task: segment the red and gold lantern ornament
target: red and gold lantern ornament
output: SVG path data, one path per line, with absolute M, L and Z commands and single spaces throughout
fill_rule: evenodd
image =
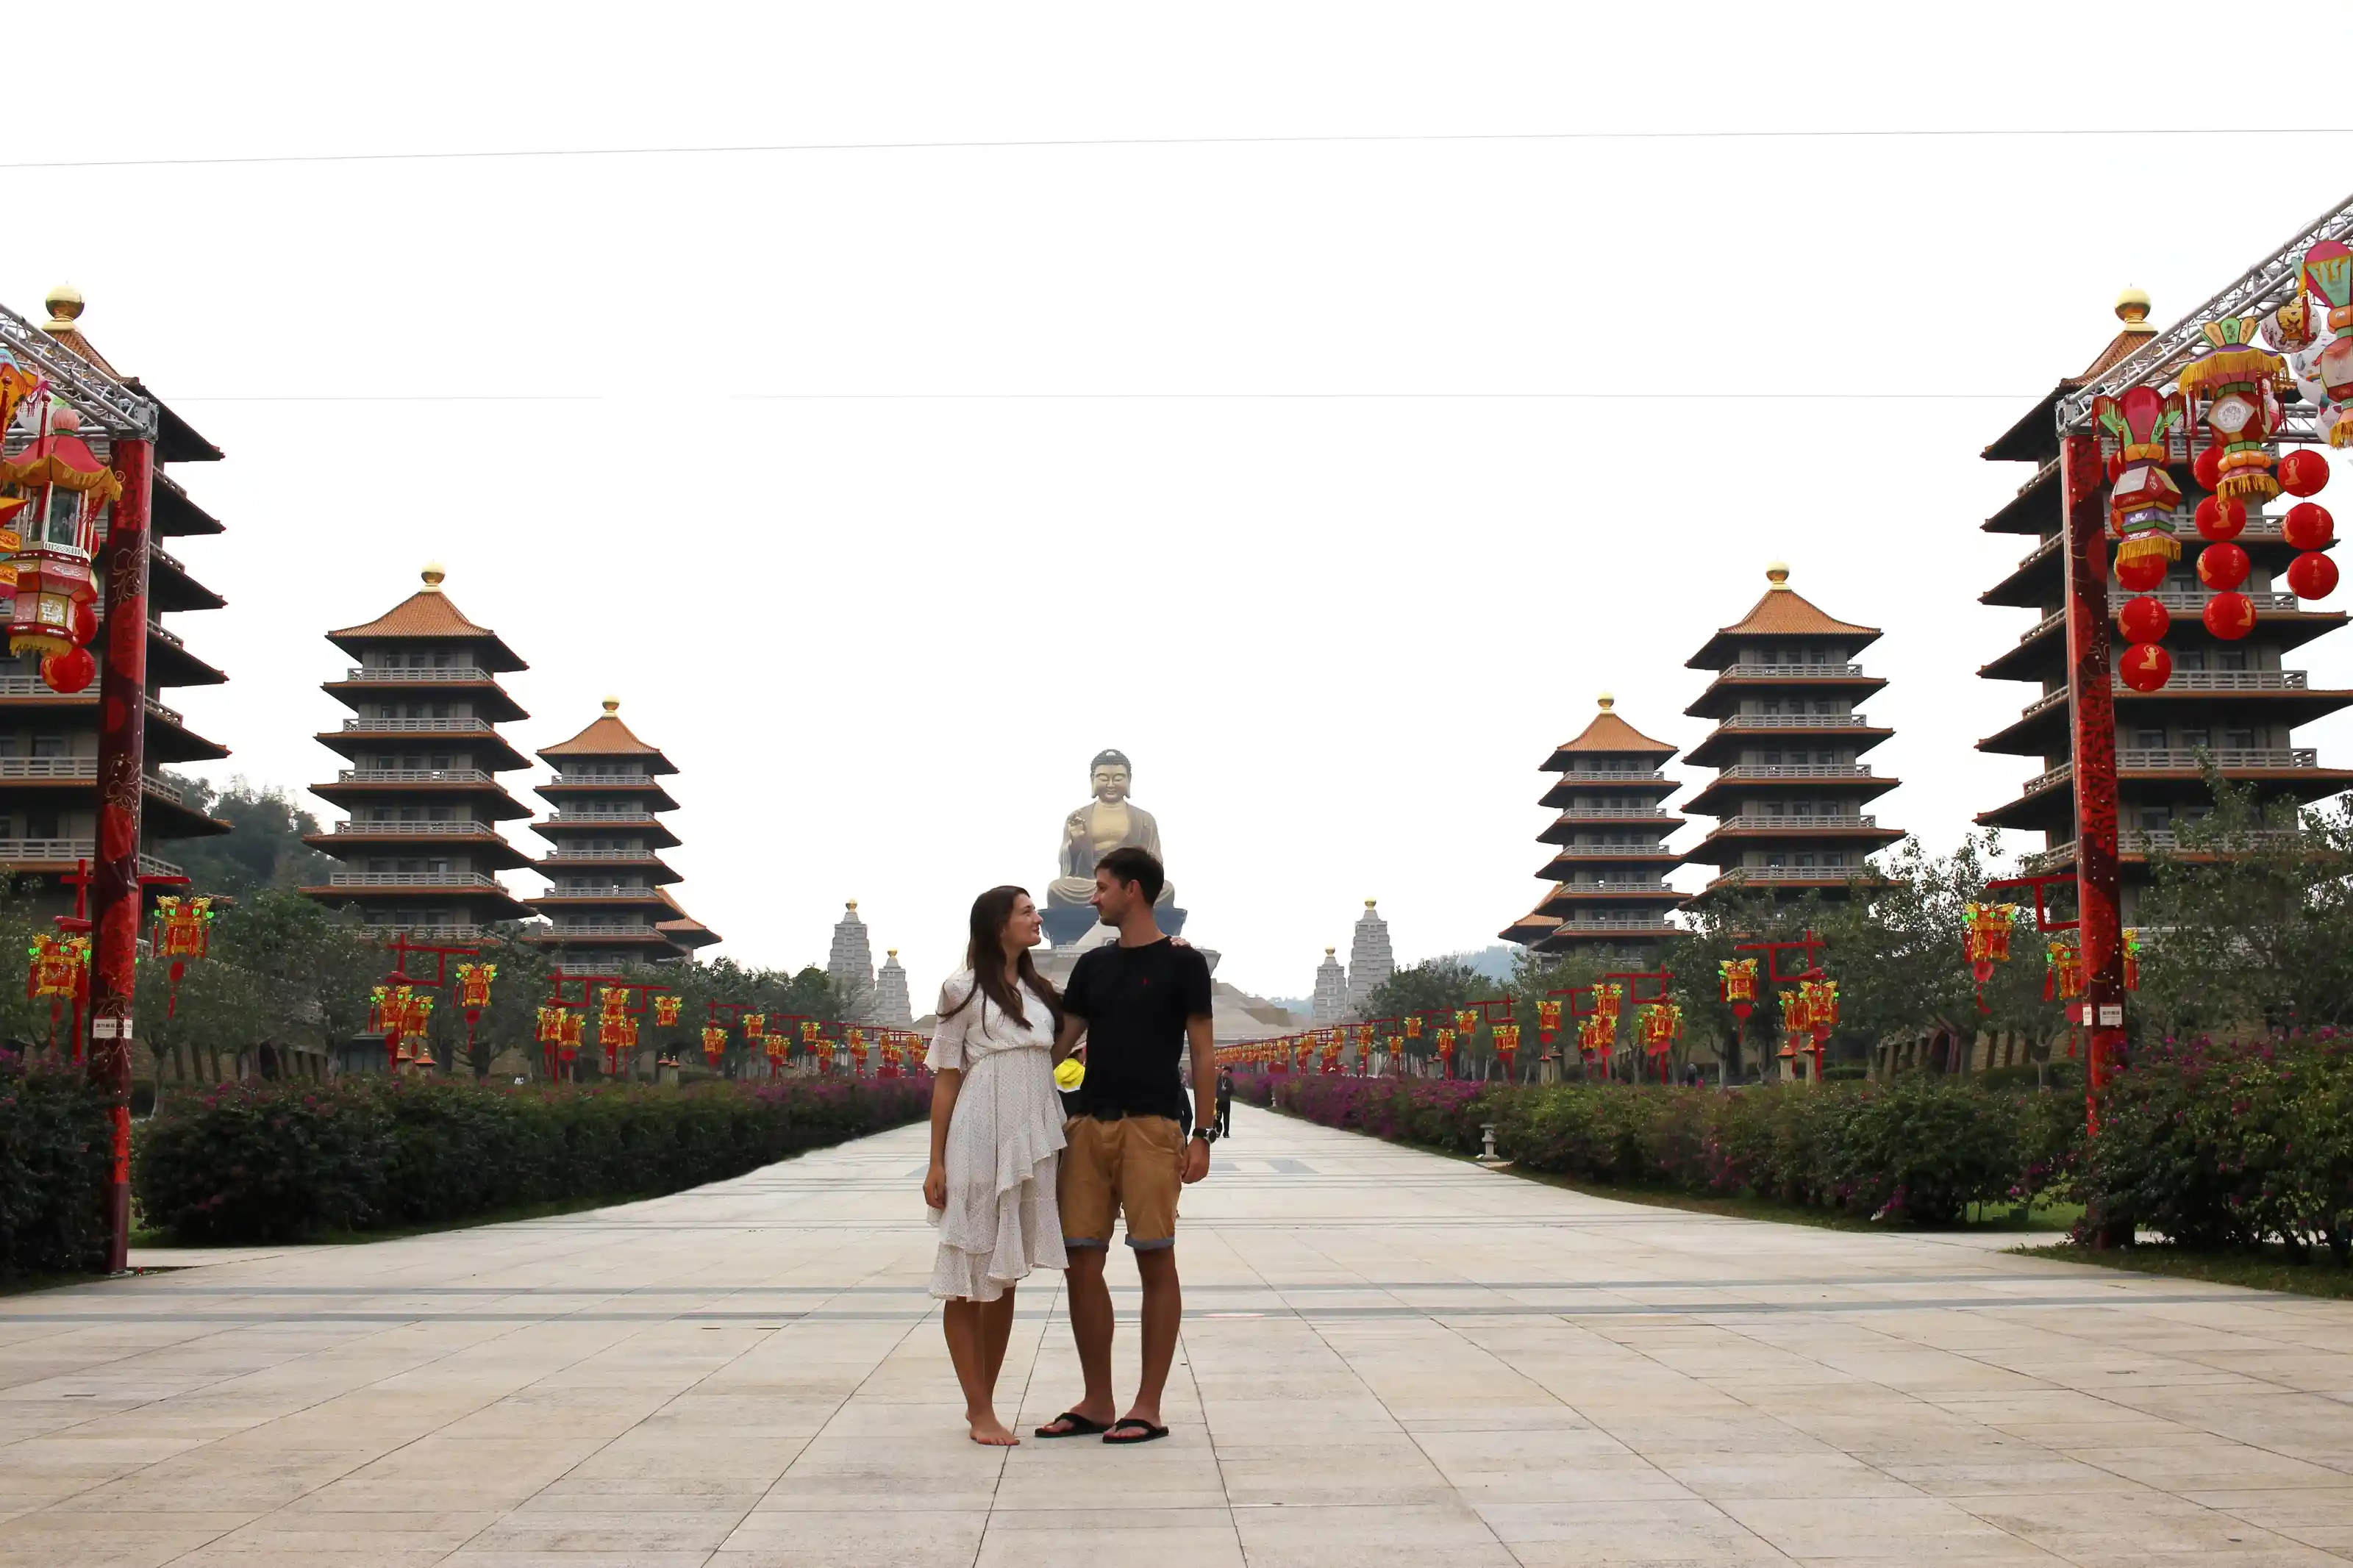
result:
M 399 990 L 406 993 L 403 1005 L 401 1037 L 410 1045 L 408 1059 L 420 1069 L 429 1070 L 438 1066 L 427 1035 L 437 998 L 431 992 L 402 985 Z
M 1504 1076 L 1508 1079 L 1514 1072 L 1520 1038 L 1520 1026 L 1509 1022 L 1495 1026 L 1493 1031 L 1493 1048 L 1503 1067 Z
M 2046 945 L 2046 975 L 2043 1000 L 2067 1001 L 2081 996 L 2083 989 L 2083 968 L 2079 951 L 2072 942 L 2053 941 Z
M 1556 1042 L 1563 1005 L 1558 998 L 1540 1000 L 1537 1004 L 1539 1025 L 1539 1044 L 1548 1046 Z
M 2246 504 L 2266 501 L 2281 492 L 2268 443 L 2281 430 L 2285 416 L 2277 393 L 2290 379 L 2284 360 L 2255 343 L 2259 317 L 2226 317 L 2200 325 L 2211 352 L 2183 368 L 2179 378 L 2179 395 L 2186 403 L 2191 426 L 2202 433 L 2209 446 L 2198 458 L 2195 472 L 2200 483 L 2219 498 Z
M 1482 1010 L 1476 1008 L 1468 1008 L 1456 1011 L 1455 1017 L 1458 1035 L 1466 1042 L 1476 1034 L 1482 1021 Z
M 1404 1035 L 1407 1039 L 1419 1039 L 1423 1033 L 1423 1021 L 1419 1016 L 1408 1016 L 1404 1021 Z
M 1964 907 L 1964 948 L 1976 986 L 1977 1001 L 1981 1012 L 1989 1011 L 1983 1000 L 1983 987 L 1992 977 L 1998 965 L 2010 961 L 2010 943 L 2019 906 L 1971 901 Z
M 121 481 L 79 436 L 79 416 L 51 394 L 26 399 L 16 422 L 33 437 L 15 458 L 0 457 L 0 491 L 20 501 L 0 542 L 9 553 L 0 567 L 0 586 L 12 587 L 15 595 L 9 626 L 9 652 L 39 654 L 44 681 L 63 694 L 82 690 L 95 673 L 95 661 L 85 648 L 97 628 L 91 564 L 100 514 L 121 494 Z
M 535 1037 L 543 1051 L 543 1065 L 547 1077 L 552 1081 L 557 1078 L 559 1060 L 569 1061 L 572 1053 L 563 1049 L 566 1020 L 577 1026 L 577 1016 L 565 1008 L 556 1005 L 542 1005 L 536 1010 Z M 576 1032 L 573 1042 L 576 1048 Z
M 656 1023 L 659 1026 L 669 1027 L 676 1026 L 680 1022 L 684 998 L 673 994 L 661 994 L 654 996 L 653 1005 Z
M 756 1046 L 765 1038 L 765 1016 L 761 1013 L 748 1013 L 742 1016 L 742 1026 L 746 1041 Z
M 1801 990 L 1794 987 L 1778 993 L 1784 1042 L 1777 1055 L 1785 1059 L 1794 1058 L 1800 1041 L 1810 1031 L 1806 998 Z
M 153 950 L 169 961 L 167 1017 L 175 1016 L 177 990 L 185 975 L 187 961 L 208 956 L 210 925 L 214 918 L 211 898 L 165 896 L 157 900 L 155 932 L 151 939 Z
M 44 933 L 37 936 L 28 949 L 27 998 L 37 1000 L 47 996 L 50 1001 L 50 1043 L 54 1046 L 56 1026 L 65 1002 L 86 999 L 90 942 L 86 936 Z
M 1598 984 L 1592 988 L 1597 1016 L 1606 1019 L 1613 1036 L 1621 1013 L 1626 988 L 1621 984 L 1613 982 Z
M 584 1043 L 586 1021 L 582 1013 L 566 1008 L 562 1010 L 561 1029 L 558 1040 L 558 1052 L 561 1062 L 567 1066 L 575 1060 Z
M 2327 325 L 2333 337 L 2311 360 L 2311 368 L 2326 398 L 2320 423 L 2331 447 L 2353 447 L 2353 428 L 2347 426 L 2344 416 L 2353 411 L 2353 248 L 2335 239 L 2318 242 L 2306 250 L 2300 268 L 2303 291 L 2327 304 Z
M 1744 1024 L 1752 1012 L 1757 997 L 1758 961 L 1750 959 L 1719 960 L 1720 992 L 1722 1000 L 1726 1003 L 1737 1020 Z
M 2301 500 L 2281 518 L 2284 540 L 2301 552 L 2290 563 L 2284 574 L 2289 587 L 2301 599 L 2320 599 L 2333 592 L 2338 581 L 2338 570 L 2325 551 L 2334 541 L 2333 517 L 2327 508 L 2308 500 Z M 2287 479 L 2291 464 L 2298 485 L 2291 492 L 2306 498 L 2325 488 L 2328 476 L 2327 460 L 2313 450 L 2297 450 L 2283 460 L 2283 483 Z
M 1597 1013 L 1587 1016 L 1580 1022 L 1578 1044 L 1581 1058 L 1589 1065 L 1597 1059 L 1605 1061 L 1615 1053 L 1615 1019 Z
M 1662 1080 L 1668 1070 L 1666 1058 L 1684 1033 L 1682 1007 L 1671 999 L 1641 1004 L 1638 1010 L 1637 1034 L 1643 1051 L 1658 1060 Z
M 1441 1027 L 1435 1032 L 1436 1050 L 1448 1076 L 1451 1076 L 1451 1068 L 1457 1047 L 1457 1034 L 1452 1028 Z
M 702 1048 L 708 1064 L 716 1069 L 724 1056 L 728 1042 L 728 1031 L 723 1026 L 714 1024 L 706 1026 L 701 1032 Z
M 598 1043 L 604 1053 L 607 1076 L 617 1076 L 622 1051 L 634 1049 L 637 1043 L 637 1029 L 634 1020 L 628 1014 L 628 991 L 624 987 L 604 986 L 599 988 Z
M 2256 624 L 2256 611 L 2253 601 L 2247 595 L 2235 591 L 2222 591 L 2215 594 L 2207 600 L 2201 613 L 2201 620 L 2211 634 L 2222 640 L 2242 640 L 2253 630 Z
M 863 1031 L 853 1027 L 847 1031 L 848 1048 L 851 1058 L 853 1076 L 864 1076 L 868 1054 L 868 1044 Z
M 2111 481 L 2110 528 L 2119 542 L 2116 558 L 2118 579 L 2137 592 L 2155 585 L 2180 553 L 2171 531 L 2171 519 L 2183 500 L 2167 465 L 2189 460 L 2189 409 L 2182 397 L 2165 397 L 2151 388 L 2137 387 L 2118 397 L 2100 396 L 2094 403 L 2094 426 Z
M 497 973 L 497 965 L 486 963 L 459 963 L 457 969 L 458 1002 L 467 1025 L 467 1037 L 469 1048 L 472 1047 L 476 1026 L 491 1002 L 491 987 Z

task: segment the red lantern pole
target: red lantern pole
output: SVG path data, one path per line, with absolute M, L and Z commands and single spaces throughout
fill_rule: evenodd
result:
M 2086 1106 L 2087 1130 L 2097 1131 L 2097 1094 L 2107 1081 L 2110 1060 L 2124 1044 L 2123 981 L 2124 948 L 2120 912 L 2117 790 L 2105 527 L 2105 477 L 2095 438 L 2084 433 L 2062 436 L 2059 482 L 2065 537 L 2066 631 L 2073 724 L 2073 778 L 2075 800 L 2079 938 L 2084 974 L 2083 1020 L 2090 1028 Z
M 106 655 L 100 689 L 98 759 L 99 798 L 93 884 L 90 1080 L 111 1099 L 111 1159 L 104 1196 L 107 1234 L 105 1270 L 115 1274 L 126 1269 L 130 1218 L 130 1110 L 135 961 L 142 910 L 139 862 L 142 805 L 149 531 L 153 465 L 153 443 L 147 438 L 117 437 L 112 443 L 112 465 L 122 481 L 104 551 L 106 594 Z

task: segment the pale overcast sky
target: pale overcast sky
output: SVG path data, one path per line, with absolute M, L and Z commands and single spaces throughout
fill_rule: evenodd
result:
M 455 602 L 519 650 L 526 750 L 576 731 L 606 694 L 679 764 L 681 900 L 745 963 L 819 963 L 845 898 L 904 956 L 920 998 L 958 958 L 970 896 L 999 879 L 1041 889 L 1095 751 L 1127 751 L 1197 938 L 1246 989 L 1294 995 L 1376 894 L 1403 959 L 1485 944 L 1536 897 L 1543 761 L 1609 688 L 1641 729 L 1693 744 L 1691 652 L 1761 594 L 1769 558 L 1831 614 L 1887 628 L 1866 663 L 1893 682 L 1869 710 L 1900 732 L 1871 760 L 1906 781 L 1874 809 L 1943 850 L 2036 767 L 1974 751 L 2028 696 L 1973 677 L 2031 617 L 1975 603 L 2026 547 L 1976 526 L 2026 474 L 1976 456 L 2032 399 L 2108 341 L 2116 290 L 2138 284 L 2169 321 L 2344 195 L 2353 135 L 2299 128 L 2329 110 L 2313 72 L 2353 41 L 2337 7 L 2297 12 L 2298 73 L 2258 47 L 2208 95 L 2211 5 L 1378 5 L 634 6 L 133 5 L 51 16 L 1 152 L 12 215 L 0 299 L 25 315 L 62 279 L 86 291 L 90 337 L 226 447 L 229 461 L 180 475 L 230 531 L 182 552 L 232 607 L 175 621 L 233 684 L 170 698 L 237 755 L 211 772 L 300 788 L 337 765 L 310 737 L 344 711 L 316 689 L 346 663 L 320 635 L 385 610 L 440 558 Z M 319 155 L 725 147 L 691 154 L 290 162 Z M 2353 685 L 2353 636 L 2296 652 L 2317 683 Z M 2353 720 L 2298 738 L 2353 756 Z M 1558 395 L 1700 394 L 1698 404 Z

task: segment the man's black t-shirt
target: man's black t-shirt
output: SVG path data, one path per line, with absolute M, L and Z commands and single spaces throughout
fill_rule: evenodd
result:
M 1188 1019 L 1212 1014 L 1209 968 L 1198 951 L 1164 939 L 1133 948 L 1109 944 L 1082 952 L 1072 971 L 1064 999 L 1065 1013 L 1086 1022 L 1086 1069 L 1078 1110 L 1105 1120 L 1128 1115 L 1161 1116 L 1182 1121 L 1191 1113 L 1181 1074 Z

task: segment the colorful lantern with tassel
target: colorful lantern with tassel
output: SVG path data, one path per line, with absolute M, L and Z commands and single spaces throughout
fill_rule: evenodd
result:
M 742 1025 L 745 1039 L 749 1042 L 757 1043 L 765 1037 L 765 1016 L 760 1013 L 748 1013 L 742 1016 Z
M 2142 942 L 2139 931 L 2135 928 L 2128 928 L 2124 931 L 2123 986 L 2126 992 L 2137 992 Z
M 1556 1041 L 1562 1011 L 1562 1005 L 1559 999 L 1541 999 L 1537 1004 L 1539 1025 L 1539 1044 L 1548 1046 Z
M 656 1023 L 659 1026 L 669 1027 L 676 1026 L 680 1022 L 684 998 L 673 994 L 661 994 L 654 996 L 653 1005 Z
M 2079 951 L 2072 942 L 2052 941 L 2046 945 L 2046 975 L 2043 1000 L 2071 1000 L 2081 995 L 2083 988 L 2083 971 Z
M 2327 324 L 2334 337 L 2310 362 L 2328 401 L 2320 417 L 2331 447 L 2353 447 L 2353 427 L 2346 418 L 2353 410 L 2353 250 L 2340 240 L 2322 240 L 2306 250 L 2300 268 L 2303 290 L 2328 304 Z
M 176 1016 L 176 993 L 184 977 L 187 961 L 208 956 L 209 931 L 214 916 L 210 897 L 184 898 L 165 895 L 157 900 L 155 930 L 151 941 L 153 952 L 169 960 L 167 1018 Z
M 2288 380 L 2285 362 L 2255 343 L 2259 317 L 2225 317 L 2200 325 L 2211 352 L 2182 368 L 2179 377 L 2179 395 L 2186 404 L 2190 426 L 2200 431 L 2218 458 L 2200 453 L 2197 474 L 2219 500 L 2257 505 L 2281 492 L 2267 446 L 2284 422 L 2277 388 Z
M 720 1066 L 728 1044 L 728 1033 L 723 1026 L 710 1024 L 701 1031 L 702 1047 L 708 1064 L 714 1068 Z
M 2010 961 L 2010 941 L 2019 907 L 2011 904 L 1992 904 L 1971 901 L 1964 906 L 1964 950 L 1975 982 L 1978 1005 L 1981 1013 L 1989 1011 L 1983 1000 L 1983 988 L 1993 976 L 1997 965 Z
M 1758 962 L 1752 958 L 1719 960 L 1720 994 L 1737 1019 L 1744 1023 L 1752 1012 L 1758 994 Z
M 1683 1012 L 1679 1004 L 1672 1000 L 1661 1000 L 1641 1004 L 1638 1009 L 1637 1034 L 1643 1051 L 1658 1060 L 1662 1082 L 1669 1070 L 1666 1058 L 1683 1034 Z
M 86 998 L 90 943 L 87 936 L 45 933 L 36 936 L 28 950 L 27 998 L 37 1000 L 47 996 L 50 1001 L 50 1044 L 55 1044 L 55 1028 L 64 1003 Z
M 1517 1024 L 1507 1022 L 1495 1026 L 1492 1032 L 1493 1049 L 1503 1067 L 1504 1077 L 1508 1079 L 1514 1073 L 1517 1051 L 1519 1047 L 1520 1027 Z
M 487 963 L 459 963 L 457 969 L 458 1001 L 467 1026 L 469 1049 L 473 1046 L 475 1029 L 482 1014 L 490 1005 L 492 986 L 497 972 L 497 965 Z
M 2120 574 L 2128 563 L 2151 558 L 2169 564 L 2179 556 L 2169 521 L 2183 498 L 2167 466 L 2189 460 L 2189 409 L 2181 396 L 2166 397 L 2150 388 L 2137 386 L 2119 397 L 2101 396 L 2094 399 L 2093 413 L 2101 451 L 2112 481 L 2110 523 L 2115 536 L 2121 541 L 2116 556 Z
M 20 426 L 28 415 L 33 440 L 13 458 L 0 457 L 0 491 L 22 502 L 7 520 L 17 542 L 0 574 L 0 586 L 13 584 L 15 598 L 9 627 L 9 652 L 39 654 L 44 678 L 57 690 L 70 692 L 85 688 L 95 666 L 85 647 L 97 628 L 91 564 L 100 515 L 121 493 L 121 482 L 79 436 L 79 416 L 54 395 L 32 397 L 18 416 Z

